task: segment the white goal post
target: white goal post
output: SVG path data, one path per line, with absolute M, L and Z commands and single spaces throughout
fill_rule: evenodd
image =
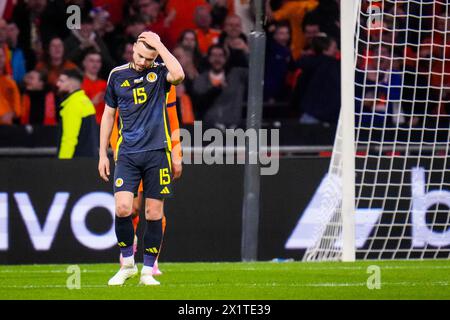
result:
M 321 186 L 320 200 L 314 199 L 320 223 L 314 230 L 314 242 L 306 251 L 303 261 L 321 261 L 326 260 L 353 261 L 357 259 L 401 259 L 450 258 L 450 6 L 445 0 L 428 1 L 414 0 L 341 0 L 341 109 L 329 171 Z

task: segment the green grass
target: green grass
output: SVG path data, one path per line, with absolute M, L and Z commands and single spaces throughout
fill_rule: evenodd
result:
M 107 281 L 117 270 L 118 266 L 113 264 L 80 264 L 81 276 L 81 288 L 70 290 L 65 286 L 68 278 L 67 265 L 46 265 L 0 266 L 0 299 L 153 299 L 176 300 L 208 299 L 221 300 L 268 299 L 272 300 L 289 299 L 450 299 L 450 260 L 434 260 L 432 261 L 374 261 L 350 263 L 307 263 L 293 262 L 277 263 L 269 262 L 247 263 L 161 263 L 160 267 L 164 274 L 158 278 L 162 285 L 155 287 L 146 287 L 138 285 L 139 278 L 130 279 L 123 287 L 107 287 Z M 378 265 L 381 271 L 381 289 L 369 290 L 367 286 L 368 273 L 366 268 L 371 265 Z

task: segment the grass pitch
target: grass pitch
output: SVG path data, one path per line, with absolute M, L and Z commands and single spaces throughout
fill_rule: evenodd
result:
M 164 274 L 157 279 L 161 281 L 161 286 L 146 287 L 138 285 L 139 277 L 128 280 L 123 287 L 107 287 L 107 281 L 118 269 L 118 264 L 80 264 L 80 289 L 67 289 L 67 282 L 73 283 L 73 273 L 68 273 L 68 265 L 27 265 L 16 266 L 6 265 L 0 266 L 0 299 L 119 299 L 186 300 L 251 300 L 266 299 L 270 300 L 323 299 L 450 299 L 450 260 L 435 260 L 431 261 L 370 261 L 350 263 L 312 263 L 290 262 L 279 263 L 269 262 L 245 263 L 161 263 L 160 268 Z M 381 289 L 369 289 L 367 285 L 369 277 L 368 266 L 377 265 L 380 269 Z

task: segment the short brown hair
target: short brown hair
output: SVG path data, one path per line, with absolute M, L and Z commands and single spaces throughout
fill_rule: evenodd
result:
M 156 49 L 155 48 L 151 46 L 143 40 L 139 40 L 138 38 L 137 43 L 142 42 L 146 48 L 150 50 L 155 50 L 156 52 Z

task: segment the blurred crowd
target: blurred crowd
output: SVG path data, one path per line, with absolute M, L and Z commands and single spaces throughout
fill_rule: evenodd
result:
M 177 104 L 181 125 L 190 125 L 196 120 L 202 120 L 208 125 L 224 128 L 241 126 L 245 117 L 249 56 L 249 34 L 254 28 L 254 0 L 4 0 L 0 7 L 0 125 L 57 125 L 59 121 L 59 105 L 64 94 L 58 89 L 57 80 L 63 70 L 80 69 L 83 73 L 82 88 L 95 105 L 97 122 L 100 122 L 104 106 L 104 94 L 110 70 L 114 67 L 132 61 L 133 44 L 140 33 L 148 29 L 159 34 L 163 42 L 182 64 L 187 78 L 177 88 Z M 448 127 L 450 108 L 450 37 L 447 37 L 450 27 L 449 6 L 446 2 L 427 0 L 421 2 L 401 1 L 373 1 L 363 0 L 357 36 L 356 103 L 357 124 L 362 127 L 429 126 Z M 265 58 L 264 103 L 264 117 L 280 116 L 293 119 L 301 124 L 337 123 L 340 107 L 340 55 L 339 0 L 264 0 L 265 28 L 267 39 Z M 81 8 L 80 28 L 69 28 L 67 7 L 74 4 Z M 378 12 L 380 19 L 370 16 L 366 12 Z
M 247 0 L 21 0 L 3 0 L 0 7 L 0 125 L 56 125 L 59 121 L 59 105 L 63 96 L 56 82 L 63 70 L 78 69 L 83 72 L 82 88 L 95 105 L 97 122 L 100 122 L 104 106 L 104 95 L 110 70 L 114 67 L 131 61 L 133 44 L 140 33 L 148 29 L 159 34 L 163 42 L 180 62 L 185 70 L 186 78 L 182 85 L 177 86 L 178 113 L 181 125 L 192 124 L 194 120 L 201 120 L 210 125 L 224 128 L 240 126 L 244 117 L 248 80 L 249 48 L 248 37 L 254 26 L 254 1 Z M 264 7 L 267 38 L 264 89 L 264 108 L 284 110 L 283 114 L 302 123 L 337 122 L 340 104 L 339 0 L 264 0 Z M 77 5 L 81 10 L 80 28 L 69 28 L 70 14 L 66 12 L 68 5 Z
M 390 0 L 375 3 L 365 0 L 362 4 L 357 44 L 356 105 L 357 125 L 363 128 L 377 127 L 383 128 L 407 127 L 416 130 L 426 128 L 448 131 L 450 124 L 450 21 L 449 12 L 450 6 L 447 1 L 424 0 L 419 2 Z M 376 13 L 371 19 L 365 12 Z

